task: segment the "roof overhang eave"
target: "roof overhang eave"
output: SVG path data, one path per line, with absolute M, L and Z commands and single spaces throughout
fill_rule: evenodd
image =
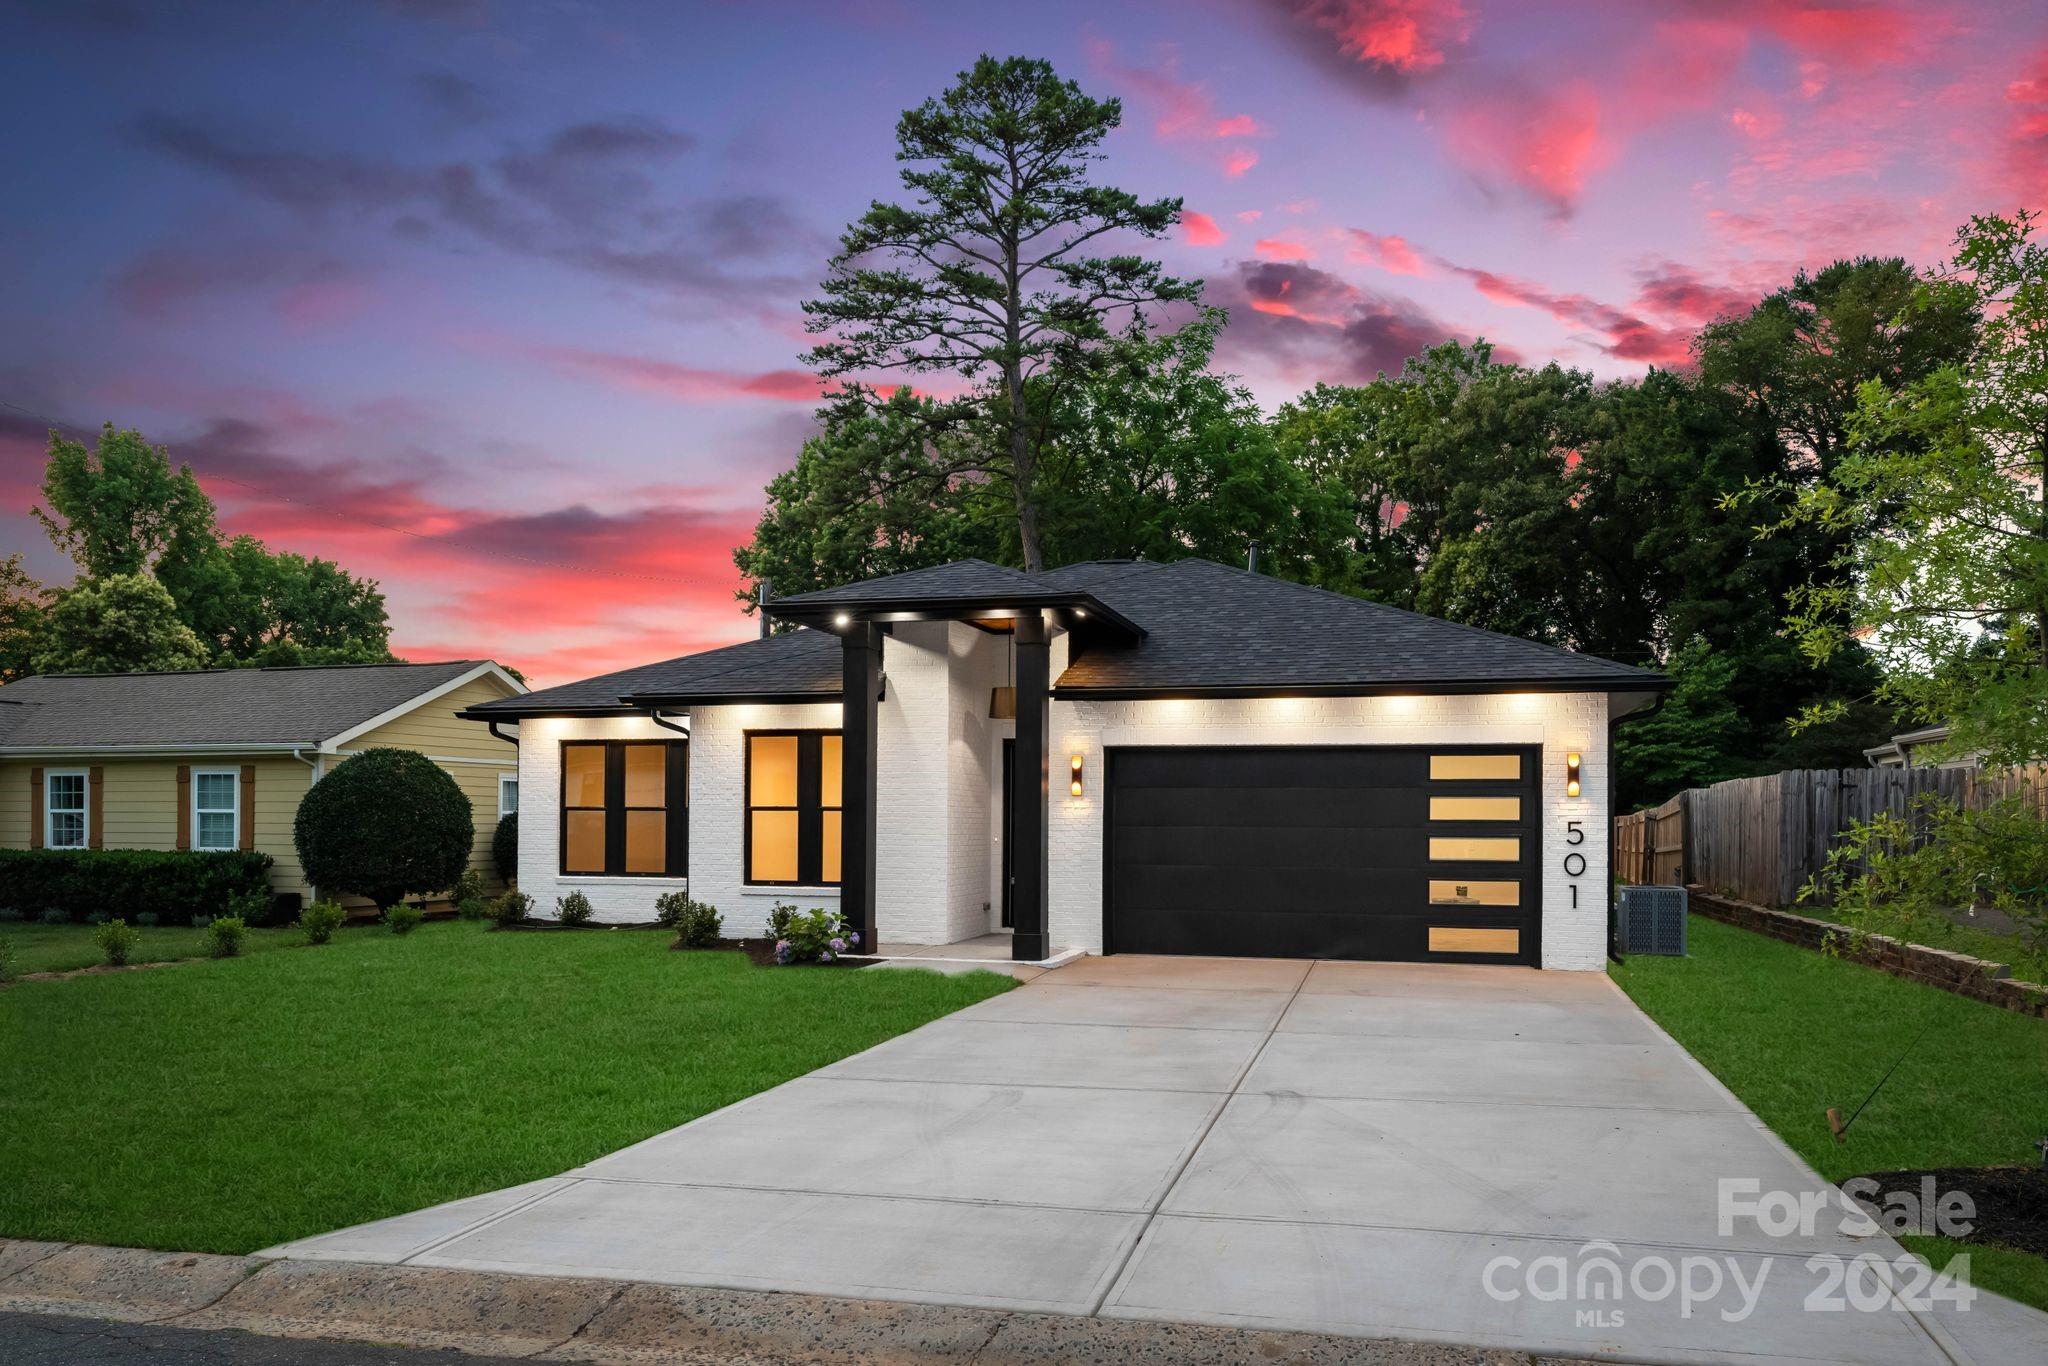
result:
M 824 691 L 753 690 L 717 693 L 661 694 L 656 693 L 632 694 L 625 698 L 633 714 L 644 714 L 649 708 L 684 709 L 695 706 L 716 706 L 758 704 L 800 704 L 811 703 L 838 704 L 844 699 L 840 690 Z
M 806 602 L 797 598 L 769 601 L 765 610 L 772 617 L 837 635 L 841 616 L 852 622 L 892 623 L 897 622 L 1008 619 L 1031 609 L 1072 612 L 1097 627 L 1135 642 L 1147 636 L 1144 628 L 1089 593 L 1034 593 L 990 595 L 956 599 L 917 598 L 852 602 Z
M 300 741 L 171 743 L 145 742 L 130 744 L 99 743 L 63 746 L 39 745 L 0 745 L 0 757 L 13 759 L 32 758 L 79 758 L 97 755 L 130 758 L 172 757 L 193 754 L 289 754 L 299 751 L 318 751 L 322 745 L 319 740 Z
M 1244 685 L 1055 685 L 1050 696 L 1057 701 L 1098 701 L 1194 699 L 1274 699 L 1306 697 L 1458 695 L 1507 695 L 1529 693 L 1596 693 L 1640 696 L 1644 702 L 1673 686 L 1670 678 L 1649 674 L 1633 679 L 1448 680 L 1373 682 L 1363 681 Z

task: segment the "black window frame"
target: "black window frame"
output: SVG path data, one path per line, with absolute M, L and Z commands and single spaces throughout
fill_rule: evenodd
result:
M 822 739 L 827 736 L 838 737 L 843 747 L 843 730 L 833 728 L 744 730 L 742 752 L 743 776 L 743 885 L 757 887 L 804 887 L 837 888 L 842 885 L 840 879 L 826 880 L 822 877 L 823 813 L 829 810 L 842 813 L 842 861 L 844 830 L 844 790 L 840 806 L 826 807 L 822 802 Z M 797 738 L 797 840 L 798 858 L 797 877 L 792 880 L 761 880 L 752 876 L 753 812 L 759 810 L 791 810 L 783 806 L 755 806 L 752 788 L 752 746 L 755 738 Z
M 596 877 L 671 880 L 688 877 L 688 742 L 659 740 L 562 740 L 558 784 L 558 867 L 560 876 L 567 879 Z M 625 806 L 625 750 L 632 747 L 660 747 L 664 752 L 664 801 L 666 854 L 663 872 L 634 872 L 625 870 L 627 811 L 658 808 Z M 571 748 L 600 748 L 605 751 L 603 807 L 577 806 L 574 810 L 602 810 L 605 817 L 605 867 L 603 871 L 569 869 L 567 865 L 567 821 L 571 808 L 566 800 L 567 754 Z

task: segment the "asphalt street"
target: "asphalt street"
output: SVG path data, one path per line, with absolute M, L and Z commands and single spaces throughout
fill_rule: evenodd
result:
M 0 1366 L 133 1366 L 145 1362 L 152 1366 L 481 1366 L 510 1366 L 515 1358 L 477 1356 L 444 1349 L 402 1348 L 262 1337 L 237 1330 L 205 1330 L 27 1314 L 0 1314 Z

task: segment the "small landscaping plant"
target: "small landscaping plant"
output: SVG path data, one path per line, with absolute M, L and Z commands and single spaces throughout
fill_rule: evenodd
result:
M 269 923 L 276 916 L 277 905 L 275 896 L 267 890 L 252 889 L 228 897 L 226 905 L 226 914 L 242 920 L 245 925 L 260 927 Z
M 140 937 L 138 930 L 130 926 L 122 919 L 110 919 L 96 928 L 92 936 L 94 944 L 100 949 L 105 963 L 110 966 L 124 966 L 128 961 L 130 954 Z
M 335 932 L 345 921 L 346 913 L 341 905 L 333 901 L 322 900 L 312 903 L 301 912 L 298 924 L 309 945 L 320 945 L 328 943 Z
M 419 905 L 412 903 L 400 903 L 386 909 L 381 916 L 382 921 L 394 935 L 407 935 L 424 920 L 424 912 Z
M 450 890 L 448 900 L 458 906 L 466 901 L 483 901 L 486 896 L 482 878 L 474 869 L 466 869 Z
M 818 908 L 799 913 L 791 906 L 787 916 L 776 916 L 786 908 L 778 906 L 771 914 L 771 927 L 780 923 L 776 935 L 776 963 L 784 966 L 813 962 L 833 963 L 841 954 L 856 950 L 859 944 L 859 933 L 848 930 L 841 915 Z
M 246 924 L 241 918 L 233 916 L 222 916 L 212 920 L 206 927 L 204 944 L 209 957 L 217 959 L 231 958 L 240 955 L 246 933 Z
M 481 897 L 461 900 L 457 902 L 455 908 L 458 918 L 471 921 L 485 920 L 490 917 L 490 906 L 488 901 Z
M 490 904 L 490 916 L 495 928 L 503 929 L 518 925 L 530 917 L 533 902 L 530 896 L 516 889 L 509 889 Z
M 718 943 L 722 936 L 722 915 L 716 908 L 706 903 L 697 901 L 680 892 L 665 893 L 656 900 L 657 923 L 677 933 L 676 946 L 694 948 L 710 947 Z
M 593 908 L 587 896 L 579 889 L 557 899 L 557 918 L 561 924 L 571 926 L 587 924 L 592 918 Z

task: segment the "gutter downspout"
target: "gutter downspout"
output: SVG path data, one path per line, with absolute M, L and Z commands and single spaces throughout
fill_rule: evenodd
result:
M 1608 903 L 1608 959 L 1619 965 L 1625 960 L 1619 950 L 1618 931 L 1618 892 L 1614 880 L 1614 839 L 1615 801 L 1618 784 L 1615 740 L 1620 726 L 1626 720 L 1644 719 L 1660 711 L 1671 693 L 1667 691 L 1659 693 L 1648 707 L 1619 718 L 1612 715 L 1611 706 L 1607 724 L 1608 738 L 1607 760 L 1608 780 L 1608 821 L 1606 845 L 1606 891 Z
M 678 724 L 666 718 L 658 708 L 648 708 L 645 713 L 646 717 L 656 725 L 682 735 L 687 739 L 692 734 L 688 726 Z
M 519 743 L 517 736 L 507 736 L 499 730 L 500 721 L 493 719 L 486 722 L 487 728 L 492 737 L 517 747 Z

